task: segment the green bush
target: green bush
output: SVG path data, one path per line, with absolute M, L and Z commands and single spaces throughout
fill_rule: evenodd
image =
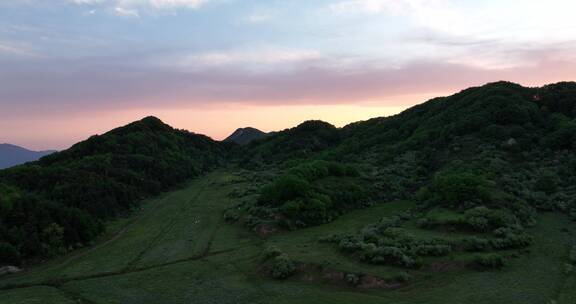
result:
M 272 246 L 268 246 L 264 251 L 264 259 L 267 259 L 274 258 L 283 254 L 283 252 L 277 247 L 273 245 Z
M 484 269 L 499 269 L 503 268 L 506 264 L 506 261 L 504 257 L 498 254 L 487 254 L 485 255 L 481 255 L 476 257 L 473 262 L 473 265 L 479 268 Z
M 361 279 L 361 278 L 359 275 L 351 273 L 347 273 L 345 276 L 345 281 L 350 285 L 355 286 L 359 284 Z
M 461 241 L 461 242 L 464 246 L 465 250 L 473 252 L 484 251 L 488 251 L 492 250 L 492 248 L 489 240 L 484 238 L 474 236 L 472 237 L 466 238 Z
M 355 236 L 345 236 L 339 239 L 338 245 L 339 249 L 345 252 L 353 252 L 357 251 L 361 249 L 363 243 Z
M 251 210 L 250 215 L 271 219 L 278 218 L 277 214 L 283 216 L 278 222 L 291 229 L 321 224 L 331 221 L 346 210 L 363 206 L 367 200 L 368 194 L 363 188 L 352 181 L 339 179 L 335 183 L 332 179 L 323 184 L 317 180 L 329 177 L 355 176 L 359 173 L 351 166 L 327 161 L 312 161 L 297 166 L 291 169 L 285 174 L 280 176 L 270 184 L 262 188 L 258 200 L 258 205 L 280 213 L 276 214 L 259 215 Z
M 465 172 L 463 173 L 446 173 L 437 175 L 432 181 L 428 187 L 423 189 L 418 195 L 420 200 L 437 205 L 441 205 L 453 208 L 459 208 L 471 204 L 476 205 L 489 200 L 487 187 L 488 183 L 483 176 L 471 173 Z
M 266 205 L 279 206 L 286 202 L 305 197 L 311 192 L 311 186 L 307 180 L 292 174 L 280 176 L 275 182 L 262 188 L 259 200 L 259 205 Z
M 449 245 L 421 245 L 416 247 L 415 248 L 416 254 L 419 256 L 445 256 L 451 253 L 453 248 Z
M 272 265 L 271 274 L 274 279 L 285 279 L 291 276 L 295 273 L 296 269 L 295 263 L 291 260 L 287 254 L 281 254 L 275 257 Z
M 412 280 L 412 276 L 409 273 L 405 272 L 401 272 L 394 277 L 396 281 L 403 283 L 410 282 L 408 281 Z
M 467 226 L 476 231 L 481 232 L 485 232 L 493 230 L 501 227 L 515 225 L 519 222 L 518 221 L 515 216 L 512 215 L 508 212 L 501 210 L 496 210 L 487 208 L 482 206 L 467 210 L 464 215 L 464 221 Z

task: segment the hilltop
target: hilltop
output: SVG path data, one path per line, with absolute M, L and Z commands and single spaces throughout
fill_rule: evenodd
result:
M 233 133 L 222 141 L 227 142 L 232 142 L 240 145 L 244 145 L 248 144 L 253 141 L 267 136 L 267 133 L 251 127 L 245 128 L 239 128 L 233 132 Z

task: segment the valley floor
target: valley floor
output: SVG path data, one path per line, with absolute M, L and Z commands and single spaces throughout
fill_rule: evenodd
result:
M 533 232 L 536 240 L 529 253 L 513 260 L 504 270 L 482 272 L 461 268 L 450 268 L 433 271 L 413 271 L 414 281 L 397 289 L 381 289 L 355 288 L 329 282 L 322 274 L 301 274 L 285 281 L 275 281 L 265 277 L 259 269 L 263 249 L 273 243 L 299 262 L 324 266 L 339 271 L 364 273 L 380 277 L 392 276 L 404 270 L 391 267 L 361 264 L 341 254 L 329 244 L 318 243 L 318 238 L 339 231 L 351 231 L 385 216 L 392 215 L 412 207 L 406 202 L 388 203 L 350 213 L 329 224 L 292 232 L 282 232 L 265 239 L 239 225 L 224 222 L 222 212 L 233 203 L 229 193 L 247 184 L 236 171 L 216 171 L 190 183 L 184 188 L 147 202 L 133 217 L 112 223 L 109 236 L 93 247 L 18 274 L 0 278 L 0 303 L 93 303 L 97 304 L 114 303 L 391 303 L 403 304 L 430 303 L 456 304 L 460 303 L 481 304 L 540 304 L 547 303 L 570 304 L 576 303 L 576 284 L 574 277 L 563 274 L 565 260 L 569 249 L 576 239 L 576 225 L 559 214 L 542 214 Z

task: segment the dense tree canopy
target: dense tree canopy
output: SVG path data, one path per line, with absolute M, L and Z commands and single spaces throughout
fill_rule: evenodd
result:
M 114 130 L 100 136 L 94 136 L 64 151 L 45 157 L 38 161 L 0 172 L 0 258 L 4 257 L 0 264 L 10 263 L 21 258 L 25 259 L 54 256 L 90 242 L 104 229 L 101 221 L 131 210 L 143 198 L 154 195 L 190 178 L 198 175 L 221 162 L 225 151 L 221 146 L 207 137 L 174 129 L 151 116 L 142 120 Z

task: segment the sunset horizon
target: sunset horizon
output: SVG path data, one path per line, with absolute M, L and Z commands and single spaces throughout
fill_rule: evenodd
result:
M 375 117 L 388 116 L 435 97 L 451 95 L 465 88 L 502 80 L 533 87 L 576 78 L 576 59 L 574 55 L 576 30 L 570 24 L 569 12 L 576 7 L 570 1 L 558 0 L 550 7 L 538 1 L 488 1 L 481 3 L 440 0 L 350 0 L 307 2 L 301 1 L 165 0 L 58 0 L 51 4 L 33 0 L 0 3 L 0 107 L 0 140 L 34 149 L 64 149 L 79 141 L 149 115 L 157 116 L 173 126 L 221 140 L 239 127 L 253 127 L 267 131 L 283 130 L 308 119 L 321 119 L 338 126 Z

